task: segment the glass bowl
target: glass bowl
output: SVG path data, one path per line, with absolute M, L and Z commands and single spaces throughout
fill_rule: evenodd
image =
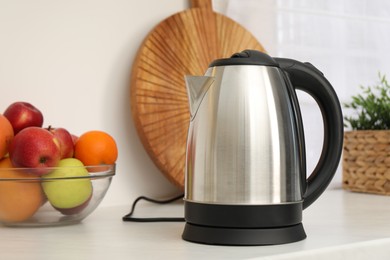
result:
M 0 224 L 7 226 L 52 226 L 65 225 L 79 223 L 96 209 L 104 197 L 110 185 L 112 178 L 115 174 L 115 164 L 110 165 L 56 167 L 44 168 L 0 168 Z M 39 177 L 42 173 L 43 170 L 45 174 Z M 39 170 L 39 174 L 33 174 Z

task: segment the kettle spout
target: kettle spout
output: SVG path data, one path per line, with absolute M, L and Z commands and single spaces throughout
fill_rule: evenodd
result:
M 186 84 L 187 92 L 189 103 L 189 108 L 191 117 L 191 121 L 193 119 L 201 103 L 204 96 L 211 85 L 214 81 L 214 77 L 204 76 L 185 76 L 185 80 Z

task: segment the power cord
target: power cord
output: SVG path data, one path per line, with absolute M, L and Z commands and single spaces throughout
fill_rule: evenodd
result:
M 185 194 L 181 194 L 181 195 L 165 200 L 158 200 L 150 198 L 145 196 L 141 196 L 139 197 L 133 202 L 130 213 L 129 213 L 122 218 L 123 221 L 140 222 L 184 222 L 185 220 L 184 218 L 176 217 L 167 217 L 147 218 L 136 218 L 132 216 L 134 214 L 135 208 L 137 204 L 140 200 L 146 200 L 146 201 L 158 204 L 167 204 L 183 198 Z

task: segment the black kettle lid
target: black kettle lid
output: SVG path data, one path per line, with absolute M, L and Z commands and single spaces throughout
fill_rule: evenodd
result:
M 244 50 L 244 51 L 237 53 L 233 54 L 230 58 L 218 59 L 213 61 L 209 66 L 210 67 L 220 66 L 237 65 L 257 65 L 270 66 L 274 66 L 278 67 L 279 65 L 273 58 L 266 54 L 262 52 L 255 50 Z

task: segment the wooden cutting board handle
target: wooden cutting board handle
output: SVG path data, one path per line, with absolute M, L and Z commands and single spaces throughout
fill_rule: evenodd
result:
M 203 8 L 207 9 L 212 10 L 212 0 L 190 0 L 191 7 L 194 8 Z

